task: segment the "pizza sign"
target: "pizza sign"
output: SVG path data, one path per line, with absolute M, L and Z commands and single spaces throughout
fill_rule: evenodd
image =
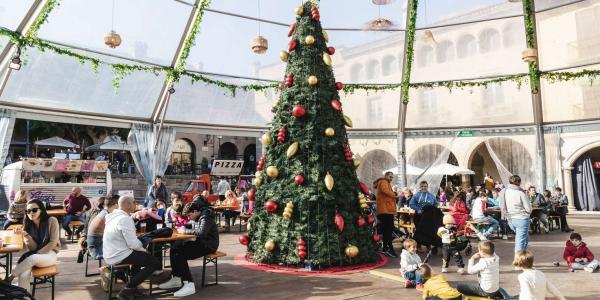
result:
M 211 171 L 211 175 L 224 176 L 235 176 L 239 175 L 243 166 L 244 161 L 232 160 L 214 160 L 212 166 Z

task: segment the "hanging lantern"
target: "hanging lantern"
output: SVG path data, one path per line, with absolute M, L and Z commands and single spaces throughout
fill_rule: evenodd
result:
M 428 29 L 423 32 L 423 37 L 422 37 L 425 42 L 431 42 L 436 43 L 435 39 L 431 30 Z
M 112 30 L 104 36 L 104 43 L 111 48 L 113 48 L 113 49 L 117 47 L 121 44 L 122 40 L 120 36 L 116 31 Z
M 376 5 L 386 5 L 390 4 L 395 0 L 372 0 L 372 3 Z
M 536 61 L 538 54 L 536 49 L 530 48 L 528 48 L 523 51 L 522 52 L 522 59 L 524 62 L 531 63 L 535 61 Z
M 260 54 L 264 54 L 267 51 L 268 47 L 268 40 L 262 36 L 259 35 L 253 39 L 251 43 L 251 47 L 254 53 Z
M 380 30 L 387 29 L 395 25 L 391 20 L 384 18 L 380 17 L 368 22 L 367 25 L 368 28 L 374 30 Z

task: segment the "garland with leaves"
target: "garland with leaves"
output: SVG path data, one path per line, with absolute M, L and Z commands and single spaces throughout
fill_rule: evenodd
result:
M 411 1 L 408 6 L 409 10 L 407 13 L 409 20 L 406 30 L 405 39 L 407 39 L 405 52 L 405 59 L 406 61 L 404 69 L 403 80 L 401 86 L 401 94 L 402 100 L 404 104 L 408 104 L 409 100 L 410 77 L 414 55 L 414 43 L 416 32 L 416 22 L 417 16 L 418 0 L 409 0 Z
M 532 0 L 523 0 L 524 18 L 526 38 L 527 47 L 533 49 L 537 49 L 537 45 L 535 29 L 535 13 L 532 6 Z M 535 60 L 529 63 L 529 67 L 530 87 L 533 94 L 537 94 L 539 90 L 539 70 L 537 60 Z

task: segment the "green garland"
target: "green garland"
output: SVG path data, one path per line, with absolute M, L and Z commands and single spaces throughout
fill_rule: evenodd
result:
M 38 33 L 42 25 L 47 22 L 49 15 L 56 7 L 60 5 L 59 0 L 48 0 L 30 27 L 28 31 L 25 35 L 26 39 L 37 39 Z
M 412 64 L 414 56 L 414 43 L 416 32 L 416 24 L 418 4 L 418 0 L 410 0 L 409 7 L 409 11 L 406 13 L 409 19 L 408 26 L 406 29 L 405 38 L 407 39 L 406 50 L 405 58 L 406 60 L 403 77 L 403 81 L 401 85 L 402 96 L 402 100 L 404 104 L 408 104 L 409 100 L 410 77 L 412 68 Z
M 178 82 L 181 74 L 185 71 L 185 64 L 188 57 L 190 53 L 191 48 L 195 45 L 195 40 L 204 14 L 204 10 L 211 4 L 211 0 L 202 0 L 199 7 L 198 6 L 198 11 L 189 35 L 185 41 L 184 46 L 181 52 L 179 60 L 173 71 L 172 69 L 168 74 L 169 78 L 174 82 Z
M 535 29 L 535 13 L 532 8 L 532 0 L 523 0 L 524 13 L 524 17 L 526 38 L 526 43 L 528 48 L 537 49 L 537 45 Z M 539 70 L 537 60 L 529 63 L 529 70 L 530 84 L 531 92 L 534 94 L 538 93 L 540 84 L 539 79 Z

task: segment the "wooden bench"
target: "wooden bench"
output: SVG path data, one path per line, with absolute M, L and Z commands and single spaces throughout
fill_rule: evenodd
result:
M 85 277 L 95 276 L 101 274 L 99 273 L 90 273 L 88 272 L 89 266 L 89 259 L 91 256 L 89 252 L 89 248 L 88 250 L 86 250 L 85 275 Z M 98 260 L 98 268 L 101 268 L 102 266 L 102 260 L 101 258 L 96 260 Z
M 36 286 L 39 284 L 50 283 L 51 285 L 51 299 L 54 300 L 55 282 L 55 276 L 59 274 L 57 266 L 53 265 L 54 266 L 42 267 L 33 267 L 32 272 L 33 282 L 31 283 L 32 287 L 32 295 L 34 299 L 35 297 Z
M 548 229 L 551 231 L 557 230 L 561 228 L 560 225 L 560 217 L 558 216 L 547 216 L 547 220 L 550 228 Z M 555 227 L 556 224 L 556 229 Z
M 204 256 L 203 260 L 203 264 L 202 279 L 201 286 L 203 287 L 205 286 L 218 285 L 218 258 L 221 257 L 227 256 L 227 254 L 223 252 L 217 251 L 215 252 Z M 205 284 L 205 275 L 208 262 L 209 263 L 213 263 L 215 267 L 215 283 L 207 284 Z
M 239 232 L 242 232 L 242 221 L 248 222 L 248 221 L 252 215 L 243 214 L 243 212 L 239 217 L 240 221 L 239 226 Z
M 133 265 L 131 264 L 117 264 L 113 265 L 108 265 L 107 267 L 109 271 L 108 280 L 108 299 L 110 300 L 114 297 L 112 297 L 113 286 L 113 282 L 116 283 L 115 271 L 120 270 L 124 271 L 126 276 L 130 278 L 130 272 Z M 105 274 L 101 274 L 102 277 Z M 101 271 L 101 273 L 103 272 L 105 271 Z M 101 281 L 102 283 L 102 278 Z
M 83 222 L 76 220 L 69 222 L 69 226 L 71 227 L 72 234 L 70 239 L 72 243 L 75 242 L 75 231 L 80 228 L 84 229 L 82 228 L 86 225 Z
M 466 221 L 467 224 L 471 224 L 472 225 L 476 228 L 477 232 L 482 232 L 482 228 L 480 227 L 486 227 L 491 225 L 491 223 L 490 222 L 486 222 L 471 220 Z M 498 238 L 502 237 L 501 236 L 501 232 L 499 228 L 498 227 L 497 234 Z

